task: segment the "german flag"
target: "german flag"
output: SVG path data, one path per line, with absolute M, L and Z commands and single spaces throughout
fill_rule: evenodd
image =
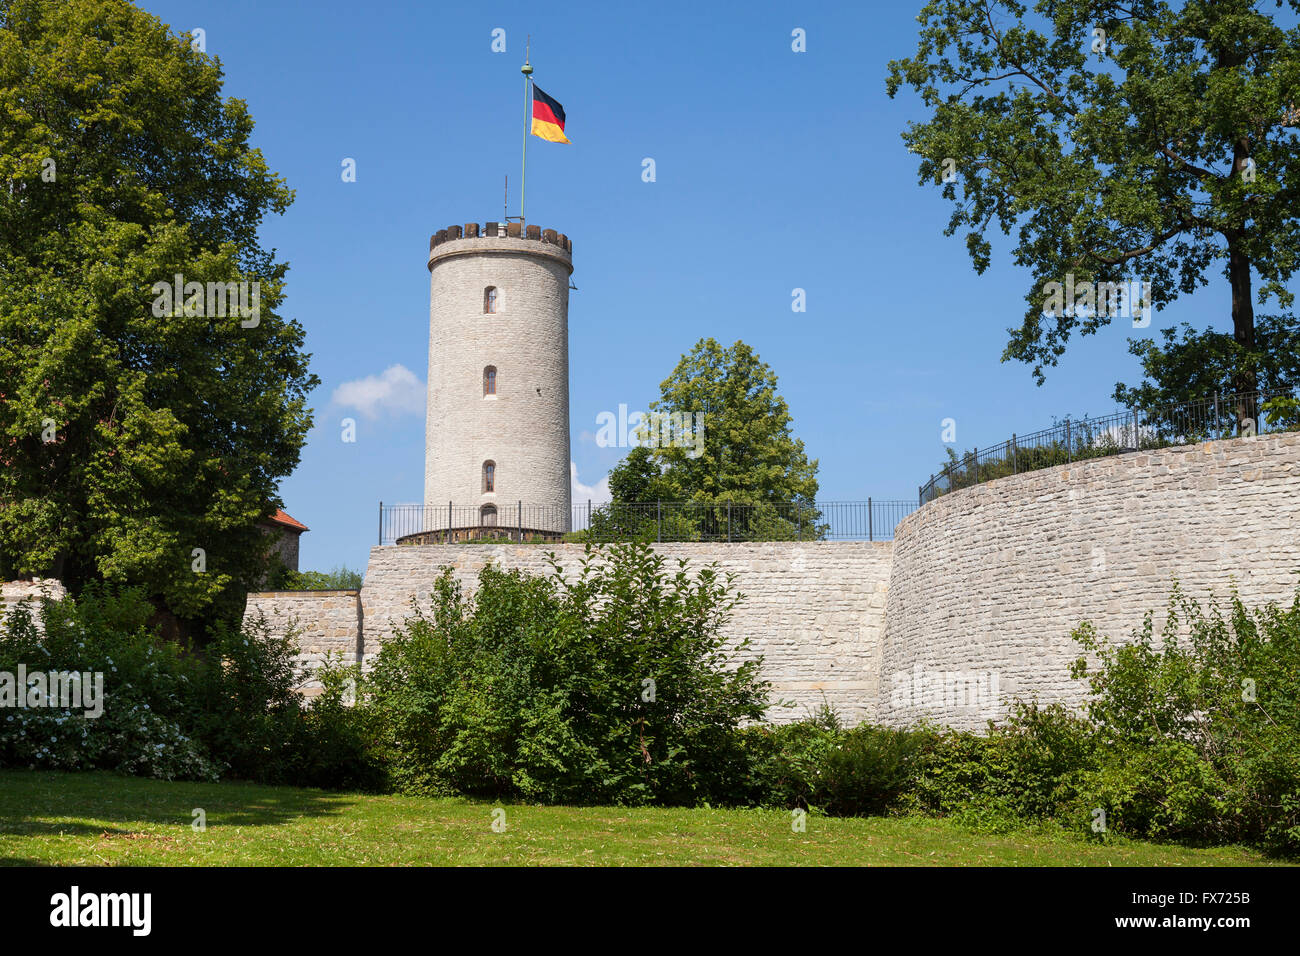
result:
M 571 143 L 564 134 L 565 120 L 565 113 L 561 104 L 533 84 L 532 115 L 531 133 L 550 142 Z

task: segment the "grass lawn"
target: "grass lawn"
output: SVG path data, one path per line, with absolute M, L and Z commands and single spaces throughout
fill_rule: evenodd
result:
M 467 800 L 363 795 L 239 784 L 172 783 L 100 773 L 63 773 L 0 770 L 0 863 L 100 865 L 540 865 L 544 864 L 651 865 L 947 865 L 1250 866 L 1271 862 L 1242 848 L 1195 849 L 1133 842 L 1098 845 L 1058 831 L 1026 831 L 994 836 L 973 833 L 947 821 L 884 818 L 836 819 L 808 816 L 806 833 L 792 833 L 790 814 L 779 811 L 557 807 L 505 804 L 505 831 L 492 830 L 494 804 Z M 206 811 L 206 833 L 192 828 L 196 807 Z

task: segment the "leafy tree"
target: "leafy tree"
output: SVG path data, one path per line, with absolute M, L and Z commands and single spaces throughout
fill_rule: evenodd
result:
M 1267 316 L 1256 319 L 1256 350 L 1247 352 L 1231 334 L 1208 329 L 1198 332 L 1184 322 L 1180 328 L 1161 329 L 1161 342 L 1151 339 L 1130 339 L 1129 351 L 1140 359 L 1146 378 L 1136 388 L 1117 383 L 1114 398 L 1127 407 L 1149 408 L 1201 400 L 1217 393 L 1229 394 L 1234 386 L 1233 377 L 1243 366 L 1253 371 L 1259 391 L 1276 395 L 1262 404 L 1270 423 L 1298 424 L 1294 411 L 1296 399 L 1283 393 L 1293 393 L 1300 384 L 1300 327 L 1291 315 Z M 1221 418 L 1235 418 L 1234 410 L 1221 408 Z
M 301 325 L 278 316 L 287 265 L 259 245 L 256 231 L 265 214 L 284 212 L 293 195 L 249 141 L 254 125 L 242 100 L 222 98 L 220 65 L 126 0 L 0 0 L 0 464 L 0 575 L 54 574 L 76 592 L 94 579 L 139 584 L 161 605 L 182 617 L 237 617 L 246 590 L 262 577 L 269 541 L 256 526 L 278 506 L 277 481 L 295 467 L 312 418 L 304 400 L 318 380 L 308 370 Z M 245 314 L 219 314 L 211 283 L 246 283 Z M 178 276 L 204 285 L 204 298 L 183 287 L 180 302 L 159 293 Z
M 285 568 L 282 575 L 276 575 L 271 588 L 281 590 L 339 590 L 360 589 L 363 583 L 363 574 L 343 566 L 337 566 L 328 572 L 316 571 L 296 571 Z
M 609 486 L 613 500 L 621 502 L 648 502 L 672 499 L 675 492 L 649 448 L 644 446 L 638 446 L 631 449 L 623 461 L 610 473 Z
M 676 500 L 674 491 L 646 446 L 632 447 L 626 457 L 610 474 L 611 502 L 590 512 L 587 528 L 575 535 L 574 540 L 603 542 L 614 541 L 649 541 L 663 538 L 664 528 L 662 502 Z M 697 537 L 690 522 L 674 521 L 674 530 L 679 533 L 669 535 L 670 540 L 681 538 L 692 541 Z M 670 520 L 677 518 L 670 512 Z
M 1032 9 L 1016 0 L 932 0 L 921 12 L 918 52 L 889 66 L 888 93 L 911 86 L 932 115 L 902 134 L 909 148 L 920 155 L 920 180 L 944 179 L 943 194 L 956 205 L 945 234 L 963 231 L 977 273 L 989 267 L 992 246 L 985 234 L 995 222 L 1005 235 L 1016 229 L 1015 261 L 1034 274 L 1023 324 L 1014 330 L 1002 358 L 1030 363 L 1040 385 L 1044 366 L 1055 365 L 1073 331 L 1091 335 L 1111 320 L 1113 310 L 1085 294 L 1048 312 L 1051 283 L 1150 281 L 1150 303 L 1158 309 L 1206 284 L 1211 267 L 1220 266 L 1230 282 L 1233 338 L 1244 356 L 1257 353 L 1254 274 L 1262 279 L 1257 298 L 1292 303 L 1285 282 L 1295 273 L 1300 242 L 1300 171 L 1294 102 L 1300 77 L 1300 30 L 1281 26 L 1253 0 L 1194 0 L 1178 5 L 1158 0 L 1039 0 Z M 1254 391 L 1258 366 L 1244 361 L 1231 372 L 1235 392 Z
M 677 442 L 664 442 L 661 428 L 654 437 L 644 425 L 638 435 L 640 441 L 655 440 L 658 447 L 637 447 L 610 475 L 610 489 L 615 502 L 666 500 L 809 506 L 816 498 L 818 460 L 808 461 L 802 441 L 794 438 L 788 405 L 777 393 L 777 376 L 746 343 L 738 341 L 728 349 L 710 338 L 701 340 L 661 385 L 661 398 L 651 404 L 652 421 L 703 422 L 702 437 L 692 428 Z

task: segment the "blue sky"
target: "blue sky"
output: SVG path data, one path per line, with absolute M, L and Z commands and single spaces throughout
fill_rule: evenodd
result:
M 287 510 L 313 529 L 302 538 L 301 568 L 363 567 L 377 536 L 378 503 L 422 499 L 429 234 L 449 225 L 501 217 L 503 176 L 511 176 L 511 215 L 516 215 L 524 96 L 520 68 L 529 32 L 536 83 L 564 105 L 571 146 L 529 141 L 528 221 L 569 234 L 576 258 L 570 309 L 572 453 L 581 485 L 595 488 L 626 451 L 594 444 L 599 412 L 646 408 L 682 353 L 703 337 L 748 342 L 775 371 L 809 455 L 820 460 L 821 499 L 911 498 L 944 456 L 940 421 L 955 418 L 958 446 L 987 445 L 1052 424 L 1053 417 L 1109 412 L 1115 382 L 1141 378 L 1125 342 L 1135 331 L 1122 321 L 1073 345 L 1040 388 L 1025 365 L 999 362 L 1009 327 L 1020 322 L 1028 274 L 1013 267 L 1002 242 L 989 272 L 976 276 L 960 239 L 941 235 L 950 210 L 935 186 L 921 186 L 899 133 L 922 114 L 911 95 L 885 96 L 886 63 L 915 52 L 918 0 L 887 4 L 745 3 L 714 12 L 697 3 L 481 4 L 139 0 L 178 32 L 200 27 L 226 74 L 226 94 L 246 100 L 257 123 L 254 141 L 298 195 L 287 215 L 267 222 L 262 238 L 290 263 L 286 313 L 302 322 L 321 387 L 313 394 L 316 420 L 298 470 L 281 484 Z M 1177 322 L 1228 327 L 1228 282 L 1216 277 L 1208 287 L 1155 316 L 1148 334 Z M 357 441 L 343 442 L 341 419 L 357 419 Z M 790 310 L 794 288 L 806 289 L 807 312 Z M 357 182 L 342 182 L 343 159 L 356 159 Z M 806 30 L 806 53 L 791 51 L 793 29 Z M 495 28 L 506 30 L 506 53 L 491 52 Z M 655 159 L 656 182 L 642 182 L 642 160 Z

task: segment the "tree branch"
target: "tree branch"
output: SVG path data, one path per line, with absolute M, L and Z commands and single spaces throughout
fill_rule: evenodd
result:
M 1197 166 L 1189 162 L 1172 151 L 1169 147 L 1161 146 L 1158 152 L 1175 161 L 1182 167 L 1193 173 L 1202 179 L 1217 179 L 1218 177 L 1213 172 Z
M 1155 237 L 1151 242 L 1141 247 L 1111 256 L 1103 256 L 1090 250 L 1074 261 L 1073 265 L 1082 265 L 1085 259 L 1091 257 L 1101 264 L 1106 265 L 1116 265 L 1152 252 L 1172 237 L 1183 232 L 1189 227 L 1185 224 L 1180 224 Z

